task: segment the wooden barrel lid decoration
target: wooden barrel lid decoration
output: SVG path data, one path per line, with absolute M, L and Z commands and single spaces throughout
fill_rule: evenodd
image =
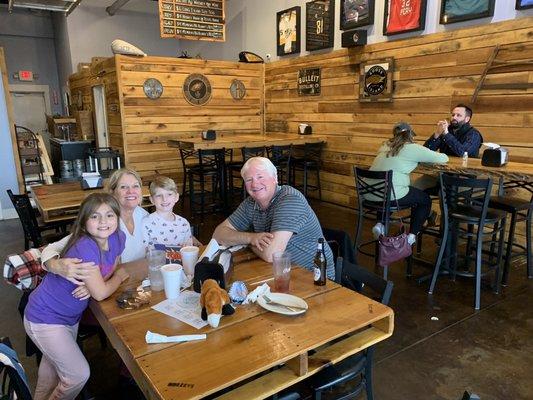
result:
M 183 90 L 185 98 L 190 104 L 195 105 L 202 105 L 206 104 L 209 100 L 211 96 L 212 89 L 209 81 L 205 75 L 199 74 L 191 74 L 186 78 L 183 86 Z

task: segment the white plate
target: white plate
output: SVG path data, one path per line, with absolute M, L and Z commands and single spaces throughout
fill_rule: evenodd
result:
M 257 301 L 259 305 L 268 310 L 277 313 L 287 315 L 298 315 L 306 312 L 308 308 L 308 304 L 302 299 L 296 296 L 288 294 L 282 293 L 271 293 L 267 295 L 271 300 L 275 302 L 279 302 L 285 304 L 289 306 L 301 307 L 303 309 L 299 310 L 291 311 L 283 306 L 274 304 L 268 304 L 262 296 L 258 297 Z

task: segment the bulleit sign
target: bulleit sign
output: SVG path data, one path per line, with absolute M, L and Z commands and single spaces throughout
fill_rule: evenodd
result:
M 162 38 L 176 38 L 192 40 L 217 41 L 225 41 L 225 0 L 159 0 L 160 28 L 160 33 Z

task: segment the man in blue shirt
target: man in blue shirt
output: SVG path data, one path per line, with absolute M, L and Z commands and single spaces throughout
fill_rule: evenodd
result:
M 459 104 L 452 110 L 450 123 L 446 120 L 439 121 L 437 125 L 437 129 L 433 135 L 425 142 L 424 146 L 432 150 L 437 151 L 452 156 L 463 156 L 464 152 L 467 152 L 469 157 L 479 157 L 479 149 L 483 140 L 482 136 L 479 131 L 470 125 L 470 121 L 472 117 L 472 109 L 463 104 Z

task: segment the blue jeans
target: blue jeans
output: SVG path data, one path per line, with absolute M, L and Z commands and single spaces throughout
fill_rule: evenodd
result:
M 424 223 L 427 219 L 431 211 L 431 204 L 432 204 L 430 196 L 425 192 L 410 185 L 407 195 L 397 200 L 400 206 L 411 206 L 411 220 L 410 233 L 418 234 L 422 228 Z M 391 205 L 395 205 L 395 201 L 391 199 Z

